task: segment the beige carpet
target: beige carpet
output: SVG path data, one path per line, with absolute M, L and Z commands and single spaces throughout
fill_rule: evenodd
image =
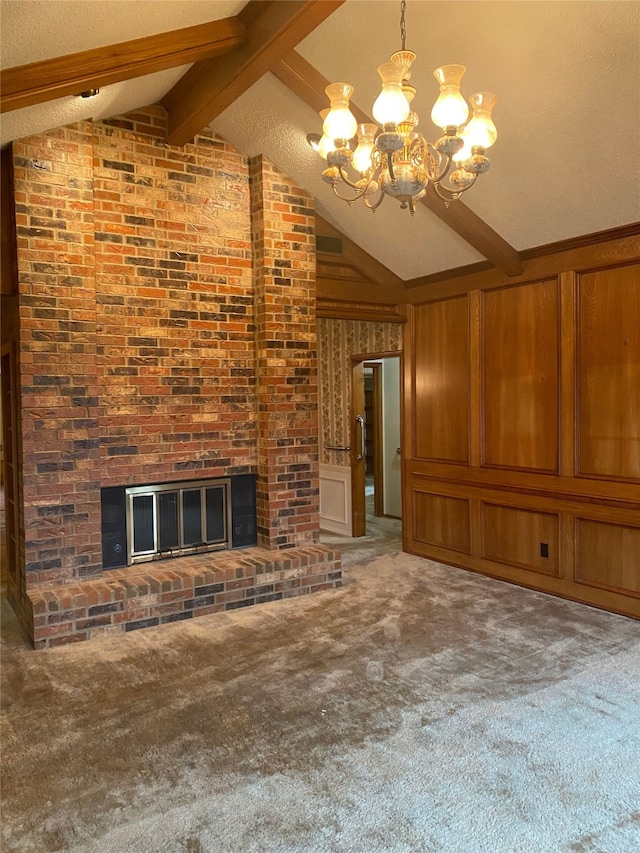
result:
M 358 564 L 353 551 L 346 584 L 341 590 L 47 651 L 33 652 L 22 647 L 5 612 L 2 667 L 3 851 L 91 853 L 335 853 L 562 853 L 638 853 L 640 849 L 640 623 L 399 553 Z

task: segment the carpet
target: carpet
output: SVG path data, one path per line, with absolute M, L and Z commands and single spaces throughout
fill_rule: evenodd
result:
M 22 647 L 5 619 L 2 653 L 2 850 L 24 853 L 325 853 L 638 853 L 640 849 L 640 623 L 412 556 L 399 553 L 351 566 L 343 589 L 35 653 Z

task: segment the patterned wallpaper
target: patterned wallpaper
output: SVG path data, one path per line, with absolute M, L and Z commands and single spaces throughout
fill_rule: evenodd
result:
M 326 445 L 336 445 L 345 446 L 349 444 L 350 420 L 351 380 L 350 355 L 401 351 L 402 347 L 402 324 L 384 322 L 330 319 L 320 318 L 318 322 L 318 354 L 319 358 L 321 449 L 320 459 L 322 463 L 348 467 L 349 458 L 346 452 L 324 450 Z

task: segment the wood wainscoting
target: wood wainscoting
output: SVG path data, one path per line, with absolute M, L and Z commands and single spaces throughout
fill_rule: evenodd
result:
M 640 238 L 634 236 L 534 259 L 516 279 L 485 271 L 412 289 L 405 366 L 405 549 L 411 552 L 640 619 Z

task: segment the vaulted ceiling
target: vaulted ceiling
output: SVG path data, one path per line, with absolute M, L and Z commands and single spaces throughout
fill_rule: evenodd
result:
M 4 0 L 0 3 L 2 87 L 1 143 L 83 119 L 105 119 L 160 100 L 169 112 L 170 141 L 181 145 L 207 124 L 248 156 L 263 153 L 315 197 L 321 216 L 405 282 L 444 270 L 488 260 L 510 275 L 520 271 L 524 249 L 640 221 L 640 3 L 566 0 L 506 2 L 407 0 L 407 45 L 418 54 L 411 80 L 418 90 L 414 103 L 424 135 L 434 140 L 439 135 L 429 118 L 438 89 L 431 70 L 447 62 L 467 65 L 462 92 L 495 91 L 499 99 L 494 115 L 500 137 L 490 153 L 492 167 L 462 199 L 447 207 L 430 192 L 413 217 L 388 198 L 375 215 L 358 205 L 351 208 L 335 198 L 321 178 L 322 162 L 306 143 L 306 133 L 321 130 L 322 90 L 327 81 L 347 81 L 356 86 L 352 104 L 367 115 L 380 87 L 375 68 L 400 46 L 400 0 L 280 0 L 273 2 L 216 0 Z M 100 87 L 95 99 L 76 97 L 81 91 Z

